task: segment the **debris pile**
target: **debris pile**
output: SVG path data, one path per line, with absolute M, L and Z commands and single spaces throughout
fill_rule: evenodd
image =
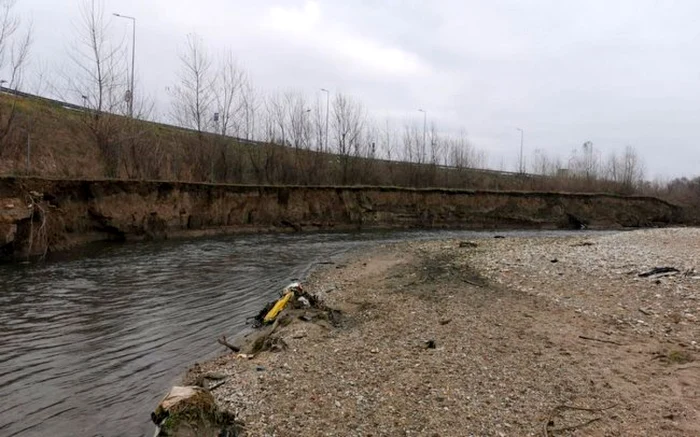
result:
M 196 362 L 183 379 L 183 386 L 174 386 L 150 416 L 157 427 L 156 436 L 217 436 L 221 435 L 237 436 L 242 428 L 233 415 L 219 410 L 211 393 L 230 380 L 230 375 L 208 373 Z M 230 342 L 223 334 L 217 342 L 236 353 L 235 359 L 252 359 L 263 350 L 275 352 L 287 349 L 287 341 L 303 338 L 308 334 L 303 328 L 292 329 L 290 325 L 294 322 L 302 323 L 313 323 L 320 326 L 336 324 L 339 319 L 339 312 L 329 308 L 315 295 L 305 291 L 300 283 L 294 282 L 283 289 L 278 299 L 268 303 L 253 319 L 254 330 L 237 341 Z M 258 366 L 260 371 L 265 371 L 264 367 Z

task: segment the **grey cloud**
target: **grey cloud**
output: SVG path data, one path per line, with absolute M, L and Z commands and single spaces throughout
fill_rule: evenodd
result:
M 603 154 L 633 144 L 645 159 L 651 175 L 691 175 L 698 172 L 700 131 L 695 125 L 700 116 L 700 58 L 700 29 L 695 22 L 700 13 L 700 3 L 693 1 L 517 1 L 513 0 L 473 1 L 364 0 L 360 1 L 318 0 L 321 23 L 306 35 L 271 30 L 263 24 L 271 7 L 304 9 L 306 1 L 281 0 L 266 2 L 207 0 L 194 2 L 181 0 L 107 1 L 107 8 L 139 17 L 138 69 L 140 82 L 166 106 L 164 88 L 175 80 L 177 49 L 188 32 L 197 32 L 206 39 L 213 54 L 230 46 L 261 88 L 298 88 L 313 96 L 320 87 L 340 89 L 361 99 L 374 114 L 392 114 L 396 121 L 420 119 L 416 109 L 423 106 L 443 131 L 467 130 L 477 146 L 489 150 L 494 165 L 505 155 L 512 169 L 519 140 L 516 126 L 526 129 L 526 150 L 542 149 L 566 159 L 571 149 L 590 139 Z M 36 33 L 35 58 L 62 63 L 71 34 L 70 23 L 77 15 L 77 1 L 24 0 L 17 5 L 24 15 L 33 13 Z M 425 72 L 379 71 L 344 52 L 352 49 L 328 47 L 328 38 L 344 35 L 376 45 L 379 54 L 394 50 L 418 61 Z M 114 22 L 115 32 L 125 31 L 124 23 Z

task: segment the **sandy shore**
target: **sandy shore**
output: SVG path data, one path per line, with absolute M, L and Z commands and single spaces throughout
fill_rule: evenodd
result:
M 230 354 L 201 366 L 201 371 L 223 373 L 228 379 L 213 391 L 217 401 L 244 422 L 249 436 L 590 436 L 700 436 L 700 347 L 700 255 L 700 229 L 664 229 L 570 238 L 513 238 L 473 241 L 409 242 L 349 256 L 345 264 L 319 269 L 308 282 L 306 287 L 343 314 L 336 327 L 326 322 L 305 322 L 298 319 L 274 332 L 288 347 L 282 352 L 262 352 L 249 360 Z M 661 265 L 678 269 L 671 275 L 638 276 Z

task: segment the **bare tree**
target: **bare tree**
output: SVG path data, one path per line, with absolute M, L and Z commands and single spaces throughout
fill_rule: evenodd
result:
M 423 148 L 422 131 L 422 127 L 420 127 L 414 123 L 404 125 L 403 140 L 403 160 L 406 161 L 421 164 L 423 163 L 425 157 Z
M 178 125 L 195 130 L 197 134 L 196 145 L 190 144 L 184 159 L 191 163 L 191 179 L 215 181 L 215 172 L 217 152 L 217 142 L 205 135 L 215 126 L 214 108 L 216 103 L 215 82 L 215 73 L 212 61 L 203 43 L 202 38 L 195 34 L 187 34 L 185 47 L 181 49 L 179 56 L 181 64 L 178 74 L 178 82 L 169 89 L 172 98 L 170 116 Z M 183 144 L 187 142 L 183 137 Z
M 19 34 L 22 24 L 20 19 L 15 14 L 13 10 L 15 4 L 15 0 L 0 0 L 0 70 L 3 76 L 0 86 L 17 90 L 21 85 L 23 72 L 28 62 L 29 54 L 32 43 L 32 29 L 30 24 L 24 33 Z M 0 157 L 6 154 L 14 154 L 19 144 L 11 140 L 16 123 L 17 96 L 13 96 L 8 106 L 4 104 L 0 106 Z M 30 127 L 25 125 L 26 136 L 28 136 Z
M 434 165 L 439 165 L 442 157 L 443 145 L 435 123 L 431 121 L 430 127 L 428 133 L 428 144 L 430 155 L 430 163 Z
M 624 154 L 622 157 L 622 167 L 623 171 L 622 176 L 622 182 L 625 187 L 632 190 L 639 185 L 643 181 L 645 169 L 643 164 L 634 147 L 630 146 L 626 146 Z
M 288 124 L 286 118 L 287 111 L 285 106 L 286 102 L 281 93 L 279 91 L 267 96 L 265 100 L 265 113 L 266 125 L 264 139 L 268 142 L 281 145 L 288 145 L 288 131 L 287 133 Z
M 554 175 L 556 172 L 556 168 L 553 168 L 554 164 L 545 151 L 541 149 L 535 149 L 534 154 L 532 161 L 532 167 L 531 171 L 535 174 L 543 175 Z
M 353 156 L 357 157 L 361 156 L 361 149 L 362 135 L 367 119 L 366 112 L 362 104 L 338 92 L 334 97 L 331 110 L 331 127 L 336 145 L 336 152 L 340 157 L 342 176 L 341 183 L 345 184 L 349 182 L 351 158 Z
M 311 122 L 312 136 L 311 141 L 315 147 L 315 150 L 320 152 L 324 151 L 325 139 L 325 122 L 326 118 L 325 115 L 326 105 L 324 100 L 323 102 L 317 94 L 313 109 L 311 113 Z
M 618 184 L 626 192 L 632 192 L 642 184 L 644 178 L 645 170 L 644 165 L 641 159 L 637 154 L 636 150 L 631 146 L 627 146 L 623 154 L 619 156 L 614 153 L 610 154 L 607 161 L 605 177 L 609 180 Z
M 126 87 L 125 77 L 123 73 L 125 67 L 123 54 L 124 44 L 120 42 L 114 43 L 109 37 L 110 32 L 109 23 L 104 20 L 104 3 L 100 0 L 85 0 L 80 5 L 80 21 L 76 29 L 76 42 L 70 49 L 68 54 L 74 65 L 75 69 L 70 71 L 68 80 L 69 86 L 83 104 L 93 110 L 94 118 L 99 119 L 103 112 L 112 112 L 121 103 Z
M 228 51 L 221 59 L 213 89 L 214 97 L 216 105 L 216 111 L 219 115 L 216 121 L 216 131 L 223 136 L 229 135 L 231 129 L 238 137 L 241 129 L 241 113 L 245 106 L 245 100 L 243 96 L 246 79 L 245 73 L 238 65 L 232 52 Z
M 244 126 L 245 130 L 244 138 L 247 140 L 254 140 L 258 136 L 256 132 L 256 115 L 258 112 L 261 105 L 260 94 L 253 85 L 250 78 L 246 76 L 241 92 L 241 97 L 243 105 Z
M 175 122 L 184 127 L 192 128 L 201 134 L 211 127 L 215 95 L 213 87 L 212 62 L 200 37 L 195 34 L 188 34 L 185 47 L 180 54 L 181 67 L 178 76 L 179 82 L 170 89 L 173 98 L 171 115 Z
M 395 153 L 397 146 L 397 142 L 398 134 L 392 127 L 388 116 L 384 124 L 380 137 L 380 145 L 383 155 L 386 159 L 390 161 L 396 158 Z
M 114 43 L 110 38 L 109 24 L 104 18 L 104 3 L 99 0 L 85 0 L 80 5 L 80 20 L 76 28 L 76 40 L 68 52 L 74 68 L 70 70 L 66 79 L 68 87 L 89 111 L 84 114 L 84 123 L 99 149 L 104 161 L 107 177 L 118 177 L 121 147 L 119 141 L 120 120 L 115 114 L 119 106 L 124 103 L 123 98 L 127 89 L 123 51 L 124 46 L 123 42 Z
M 308 148 L 311 136 L 310 119 L 310 109 L 303 94 L 295 91 L 289 91 L 284 94 L 283 113 L 283 122 L 286 126 L 285 130 L 288 134 L 288 138 L 287 143 L 296 149 Z
M 33 65 L 31 78 L 28 86 L 29 92 L 36 95 L 45 96 L 50 95 L 53 91 L 53 86 L 56 85 L 49 82 L 49 77 L 52 75 L 49 71 L 49 64 L 43 60 L 38 63 Z
M 22 21 L 14 12 L 14 7 L 17 0 L 0 0 L 0 70 L 3 74 L 2 85 L 8 88 L 17 89 L 21 86 L 22 78 L 22 73 L 28 62 L 29 53 L 33 40 L 33 35 L 31 22 L 27 25 L 25 30 L 20 35 L 19 33 L 22 28 Z
M 366 112 L 361 103 L 355 101 L 349 97 L 339 93 L 334 96 L 331 110 L 333 135 L 336 145 L 336 149 L 337 153 L 343 156 L 349 156 L 358 151 L 362 132 L 366 122 Z

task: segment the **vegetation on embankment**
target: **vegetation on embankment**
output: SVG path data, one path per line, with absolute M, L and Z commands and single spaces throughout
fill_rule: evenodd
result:
M 659 226 L 689 222 L 683 209 L 653 197 L 564 193 L 444 189 L 415 189 L 395 187 L 268 186 L 105 180 L 53 180 L 33 178 L 0 178 L 0 253 L 6 259 L 66 249 L 90 241 L 152 239 L 220 233 L 274 231 L 336 230 L 390 228 L 577 228 L 583 225 L 600 228 Z
M 351 149 L 339 149 L 278 141 L 274 135 L 265 141 L 249 141 L 204 131 L 199 132 L 168 125 L 133 119 L 116 114 L 64 106 L 58 102 L 44 99 L 0 94 L 0 175 L 71 179 L 92 179 L 161 180 L 266 185 L 353 185 L 394 186 L 424 188 L 435 187 L 482 189 L 587 192 L 604 192 L 627 194 L 643 192 L 634 185 L 637 181 L 615 182 L 572 172 L 542 175 L 512 173 L 474 168 L 478 163 L 456 157 L 462 156 L 470 146 L 468 142 L 439 154 L 431 153 L 430 159 L 415 151 L 415 139 L 394 150 L 390 161 L 370 137 Z

